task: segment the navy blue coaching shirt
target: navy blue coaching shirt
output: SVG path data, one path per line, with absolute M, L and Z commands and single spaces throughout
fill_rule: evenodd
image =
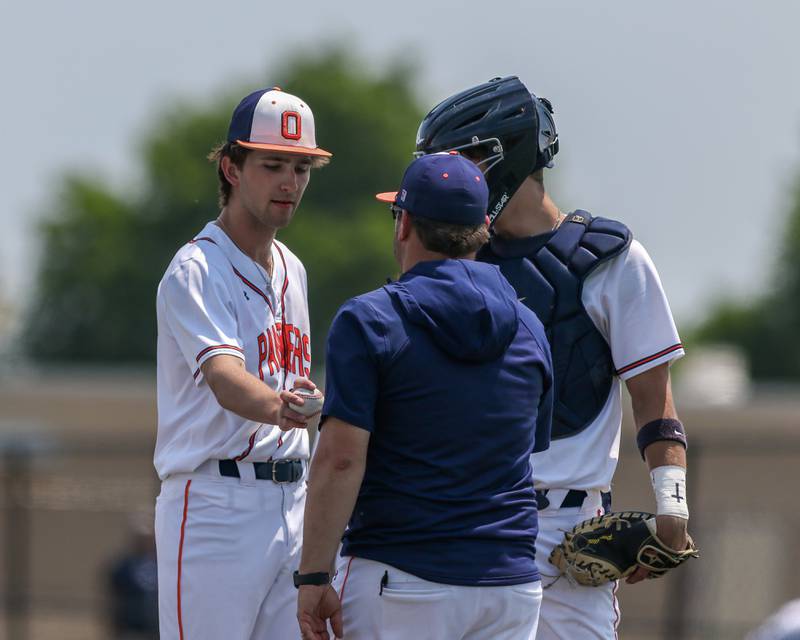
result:
M 326 398 L 321 421 L 331 416 L 370 432 L 365 475 L 343 543 L 342 554 L 379 561 L 429 581 L 459 585 L 512 585 L 539 580 L 535 559 L 537 516 L 529 454 L 549 447 L 552 400 L 551 356 L 540 320 L 520 302 L 496 266 L 467 260 L 444 260 L 419 263 L 397 281 L 344 303 L 333 322 L 327 344 Z

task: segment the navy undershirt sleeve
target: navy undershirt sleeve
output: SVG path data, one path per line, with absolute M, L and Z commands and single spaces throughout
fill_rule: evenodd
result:
M 380 338 L 374 330 L 374 322 L 369 318 L 370 308 L 365 304 L 359 304 L 357 300 L 352 300 L 343 305 L 334 319 L 328 337 L 326 351 L 326 376 L 325 399 L 320 422 L 320 429 L 327 417 L 333 417 L 373 433 L 375 425 L 375 409 L 378 391 L 378 356 L 381 347 Z

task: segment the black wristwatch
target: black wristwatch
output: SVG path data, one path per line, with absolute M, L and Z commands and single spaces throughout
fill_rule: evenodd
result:
M 294 587 L 298 588 L 303 585 L 314 585 L 318 586 L 330 584 L 330 574 L 327 572 L 321 572 L 301 574 L 296 570 L 293 574 Z

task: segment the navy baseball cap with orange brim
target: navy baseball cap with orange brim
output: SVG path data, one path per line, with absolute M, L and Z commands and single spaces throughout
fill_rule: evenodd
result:
M 447 223 L 465 225 L 477 225 L 488 222 L 487 215 L 489 193 L 483 173 L 474 163 L 456 152 L 443 152 L 421 156 L 412 162 L 406 170 L 399 191 L 379 193 L 375 196 L 377 200 L 395 205 L 407 211 L 412 215 Z
M 314 119 L 311 109 L 303 100 L 276 87 L 255 91 L 244 98 L 235 109 L 230 124 L 227 137 L 228 142 L 234 142 L 246 148 L 275 151 L 285 153 L 324 157 L 332 157 L 331 153 L 316 146 Z

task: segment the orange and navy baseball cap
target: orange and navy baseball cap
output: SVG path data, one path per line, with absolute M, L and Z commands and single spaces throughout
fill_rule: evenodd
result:
M 331 153 L 318 147 L 315 138 L 315 130 L 313 114 L 310 108 L 303 100 L 276 87 L 271 87 L 253 92 L 244 98 L 234 110 L 226 139 L 247 148 L 313 156 L 332 157 Z
M 389 203 L 408 211 L 412 215 L 442 222 L 463 225 L 477 225 L 487 222 L 488 190 L 483 173 L 473 162 L 454 151 L 424 155 L 413 161 L 406 170 L 399 191 L 379 193 L 375 196 L 377 200 Z

